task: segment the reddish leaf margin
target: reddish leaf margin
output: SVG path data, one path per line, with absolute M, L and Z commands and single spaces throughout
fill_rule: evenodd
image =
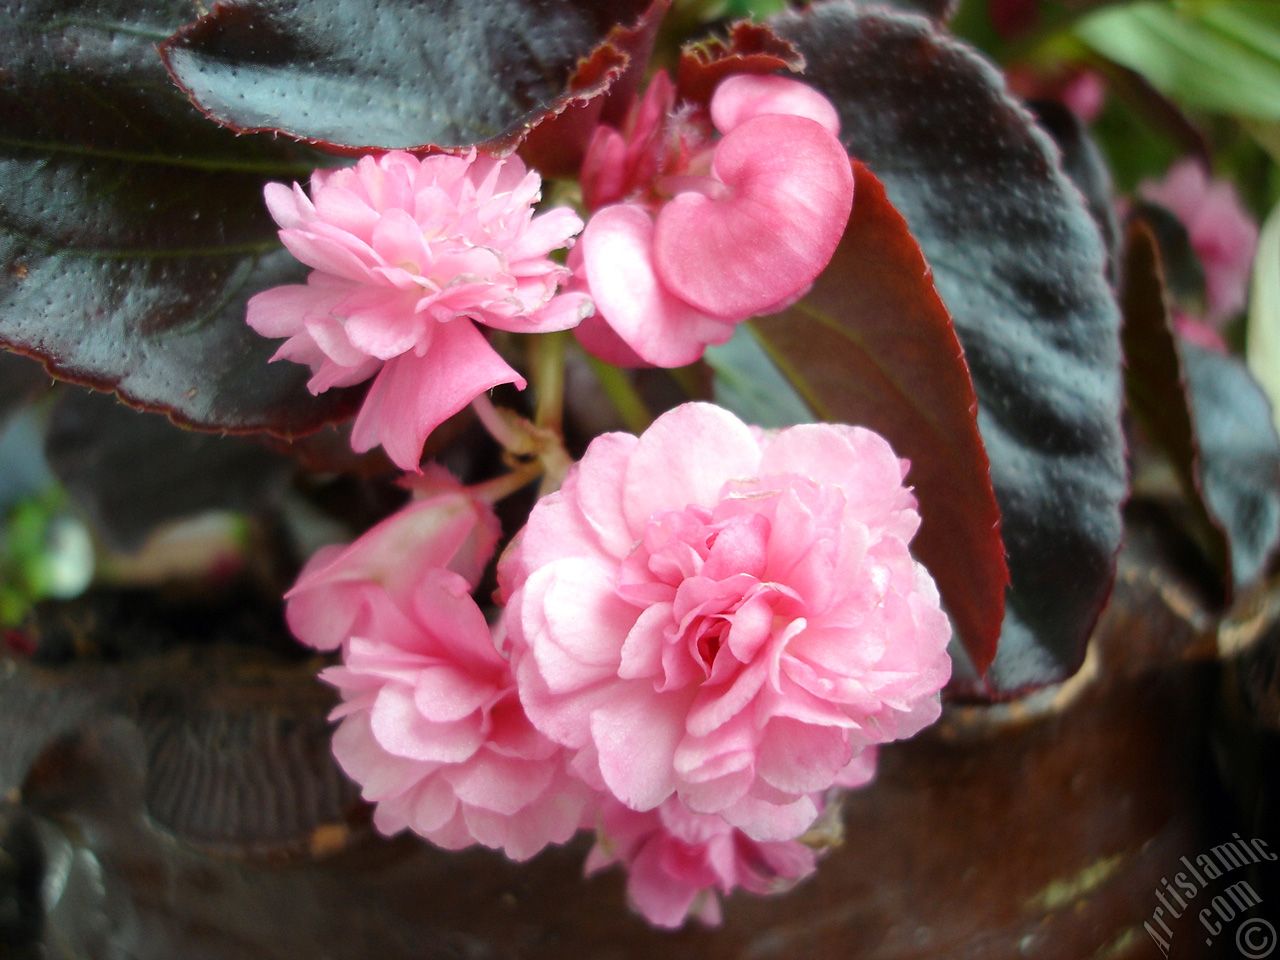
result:
M 932 284 L 931 271 L 904 220 L 888 200 L 883 186 L 864 165 L 855 161 L 855 200 L 849 226 L 831 262 L 802 301 L 777 316 L 754 321 L 756 333 L 775 362 L 820 418 L 863 425 L 882 433 L 912 465 L 908 478 L 920 501 L 922 525 L 912 548 L 934 577 L 965 649 L 981 674 L 994 659 L 1004 614 L 1004 591 L 1010 580 L 1000 533 L 1000 516 L 991 482 L 988 459 L 977 428 L 977 400 L 952 319 Z

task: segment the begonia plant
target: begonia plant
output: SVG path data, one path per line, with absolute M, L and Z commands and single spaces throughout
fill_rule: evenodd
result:
M 1016 99 L 998 68 L 948 30 L 950 2 L 831 0 L 714 17 L 711 4 L 662 0 L 470 0 L 239 0 L 196 9 L 177 2 L 2 0 L 0 119 L 0 341 L 1 413 L 29 400 L 34 357 L 54 379 L 112 393 L 169 433 L 217 445 L 183 453 L 201 466 L 177 484 L 163 439 L 128 447 L 137 430 L 77 391 L 51 418 L 50 461 L 111 542 L 138 545 L 171 516 L 227 505 L 271 518 L 200 569 L 201 583 L 246 582 L 276 616 L 270 647 L 306 662 L 306 689 L 324 703 L 343 795 L 383 835 L 411 834 L 449 852 L 485 846 L 521 863 L 587 832 L 587 874 L 622 865 L 629 904 L 654 926 L 717 925 L 732 894 L 799 896 L 831 847 L 842 796 L 874 781 L 878 759 L 937 720 L 948 704 L 1000 704 L 1068 680 L 1080 667 L 1115 577 L 1130 486 L 1129 443 L 1165 458 L 1181 483 L 1186 530 L 1214 568 L 1218 603 L 1258 588 L 1280 538 L 1280 449 L 1263 399 L 1219 332 L 1242 310 L 1257 231 L 1233 193 L 1189 159 L 1118 204 L 1078 116 Z M 1188 314 L 1178 264 L 1190 264 L 1213 350 Z M 225 476 L 251 474 L 270 495 L 224 498 Z M 156 492 L 169 484 L 191 492 L 171 511 Z

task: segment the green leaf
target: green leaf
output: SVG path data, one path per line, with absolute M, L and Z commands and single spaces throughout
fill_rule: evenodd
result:
M 1261 230 L 1253 268 L 1248 320 L 1246 351 L 1248 367 L 1270 400 L 1274 423 L 1280 431 L 1280 203 L 1270 213 Z
M 1076 24 L 1075 34 L 1099 53 L 1144 75 L 1156 88 L 1187 106 L 1237 116 L 1270 119 L 1280 118 L 1280 17 L 1274 4 L 1263 5 L 1236 0 L 1178 7 L 1155 0 L 1146 1 L 1101 11 Z
M 816 421 L 812 411 L 776 366 L 758 340 L 750 325 L 741 325 L 728 343 L 707 348 L 704 358 L 716 375 L 713 386 L 715 402 L 733 412 L 746 422 L 766 428 L 777 428 Z

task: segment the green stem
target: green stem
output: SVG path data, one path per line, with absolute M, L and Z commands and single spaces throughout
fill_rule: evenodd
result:
M 604 362 L 594 357 L 588 356 L 588 362 L 605 394 L 622 417 L 628 428 L 636 434 L 642 433 L 654 419 L 625 371 Z
M 559 331 L 534 337 L 532 343 L 532 367 L 531 376 L 537 399 L 534 422 L 537 426 L 552 430 L 558 435 L 562 434 L 565 373 L 565 349 L 568 331 Z

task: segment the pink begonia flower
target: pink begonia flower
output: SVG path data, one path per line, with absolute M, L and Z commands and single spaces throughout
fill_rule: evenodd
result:
M 287 620 L 296 638 L 318 650 L 333 650 L 354 633 L 364 632 L 371 607 L 386 595 L 404 603 L 427 571 L 446 568 L 460 575 L 474 587 L 491 556 L 500 534 L 499 522 L 488 504 L 459 490 L 446 491 L 412 503 L 375 526 L 351 544 L 326 546 L 314 553 L 285 597 Z
M 1229 347 L 1219 330 L 1200 319 L 1175 308 L 1172 319 L 1174 331 L 1183 338 L 1205 349 L 1224 354 L 1230 353 Z
M 845 425 L 811 424 L 766 434 L 711 404 L 686 404 L 660 417 L 640 438 L 616 432 L 597 437 L 558 491 L 537 503 L 521 536 L 500 565 L 512 662 L 528 716 L 547 736 L 574 751 L 574 771 L 636 811 L 652 810 L 675 794 L 693 811 L 719 814 L 754 840 L 789 840 L 804 831 L 817 813 L 810 794 L 865 777 L 859 753 L 874 744 L 913 734 L 939 716 L 939 691 L 950 675 L 949 626 L 930 576 L 907 550 L 919 522 L 913 496 L 902 484 L 906 466 L 877 433 Z
M 1139 185 L 1139 193 L 1145 198 L 1166 207 L 1181 221 L 1204 271 L 1207 322 L 1218 327 L 1244 308 L 1247 298 L 1247 286 L 1258 239 L 1258 229 L 1255 221 L 1243 208 L 1233 185 L 1227 181 L 1210 179 L 1205 169 L 1197 160 L 1190 158 L 1177 162 L 1160 182 L 1146 181 Z
M 594 873 L 614 863 L 622 863 L 627 871 L 627 893 L 636 910 L 656 926 L 675 929 L 691 915 L 708 925 L 718 925 L 722 918 L 718 893 L 726 895 L 738 888 L 760 895 L 784 892 L 816 869 L 816 851 L 796 840 L 757 842 L 718 816 L 691 812 L 673 796 L 654 810 L 638 813 L 616 802 L 607 803 L 601 814 L 597 843 L 587 858 L 586 873 Z
M 831 258 L 847 224 L 853 197 L 853 179 L 848 156 L 839 141 L 837 112 L 821 94 L 799 81 L 773 76 L 734 75 L 720 83 L 707 110 L 676 102 L 675 88 L 665 73 L 659 73 L 630 113 L 622 130 L 600 126 L 589 143 L 582 171 L 584 201 L 594 212 L 568 262 L 579 288 L 591 291 L 597 312 L 575 331 L 585 348 L 611 363 L 677 367 L 697 360 L 709 344 L 725 343 L 741 320 L 780 309 L 803 294 Z
M 477 843 L 503 850 L 514 859 L 527 859 L 549 843 L 566 841 L 595 810 L 596 794 L 568 772 L 564 750 L 537 731 L 524 716 L 508 661 L 500 656 L 483 613 L 470 595 L 474 581 L 490 556 L 497 533 L 492 514 L 461 493 L 445 493 L 409 506 L 344 549 L 331 549 L 310 564 L 289 596 L 288 617 L 300 639 L 322 648 L 341 646 L 344 662 L 321 673 L 343 696 L 332 717 L 341 721 L 334 735 L 334 756 L 375 806 L 374 825 L 387 834 L 407 828 L 451 850 Z M 445 565 L 466 571 L 466 578 Z
M 570 273 L 547 256 L 567 245 L 583 225 L 578 215 L 564 207 L 533 216 L 532 206 L 540 198 L 540 178 L 517 158 L 436 155 L 420 159 L 400 150 L 365 157 L 351 168 L 313 173 L 310 198 L 298 185 L 268 184 L 264 195 L 287 249 L 313 269 L 306 284 L 275 287 L 249 299 L 247 323 L 266 337 L 288 337 L 274 357 L 308 364 L 314 372 L 308 386 L 313 393 L 375 379 L 353 426 L 352 446 L 361 453 L 381 443 L 392 460 L 405 470 L 416 470 L 427 435 L 440 423 L 497 383 L 526 383 L 490 346 L 474 323 L 514 332 L 546 332 L 573 327 L 593 309 L 585 292 L 556 292 Z

